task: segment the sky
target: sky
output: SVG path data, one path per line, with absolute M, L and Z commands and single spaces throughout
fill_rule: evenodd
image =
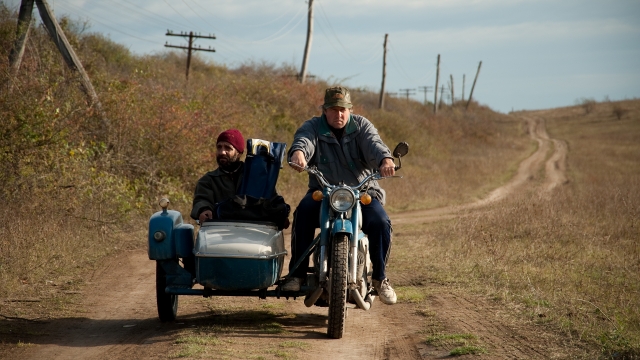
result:
M 437 57 L 441 56 L 440 84 L 448 88 L 452 75 L 455 99 L 461 98 L 464 78 L 464 97 L 468 98 L 480 60 L 482 64 L 473 96 L 480 103 L 502 112 L 550 108 L 571 105 L 584 98 L 620 100 L 640 97 L 640 0 L 365 0 L 313 0 L 313 34 L 307 72 L 335 84 L 379 92 L 381 87 L 384 37 L 388 33 L 386 91 L 399 94 L 401 89 L 414 89 L 411 99 L 425 101 L 424 87 L 430 87 L 427 98 L 433 102 Z M 152 54 L 172 51 L 163 44 L 187 45 L 186 38 L 165 35 L 169 29 L 175 33 L 194 31 L 203 35 L 215 34 L 216 40 L 198 39 L 195 44 L 204 48 L 213 47 L 215 52 L 196 52 L 204 60 L 232 68 L 253 62 L 301 67 L 306 38 L 308 3 L 302 0 L 48 0 L 55 14 L 90 23 L 89 31 L 102 33 L 137 54 Z M 18 9 L 21 0 L 0 0 L 12 8 Z

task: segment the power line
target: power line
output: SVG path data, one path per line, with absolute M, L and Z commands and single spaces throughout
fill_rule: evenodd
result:
M 279 35 L 278 34 L 284 30 L 291 22 L 295 20 L 303 9 L 301 6 L 298 10 L 288 22 L 282 27 L 275 32 L 264 38 L 260 40 L 251 40 L 247 41 L 239 38 L 230 36 L 226 36 L 226 33 L 217 29 L 215 26 L 211 25 L 214 29 L 218 30 L 220 35 L 237 43 L 248 44 L 255 44 L 266 43 L 274 41 L 279 39 L 285 36 L 298 26 L 301 21 L 304 20 L 304 17 L 300 17 L 297 23 L 290 29 L 286 33 Z M 215 17 L 215 15 L 205 7 L 197 2 L 193 2 L 196 4 L 202 9 L 207 12 L 211 15 Z M 276 21 L 272 21 L 261 26 L 263 26 L 272 23 Z M 246 27 L 244 23 L 242 27 Z M 283 16 L 278 17 L 282 18 Z
M 119 0 L 110 0 L 117 2 L 124 7 L 126 7 L 130 10 L 139 14 L 143 16 L 143 18 L 153 25 L 157 25 L 157 21 L 161 21 L 167 26 L 171 27 L 174 26 L 178 26 L 183 27 L 187 25 L 178 22 L 171 19 L 166 18 L 148 10 L 139 10 L 139 7 L 135 6 L 131 6 L 129 3 Z M 117 7 L 112 7 L 104 8 L 102 9 L 109 10 L 114 10 L 119 8 Z M 130 13 L 126 11 L 126 15 L 130 15 Z M 104 4 L 104 2 L 100 2 L 97 4 Z M 140 18 L 134 18 L 134 20 L 138 20 Z M 154 18 L 153 20 L 150 18 Z
M 369 47 L 368 53 L 363 56 L 353 56 L 347 47 L 346 47 L 340 39 L 330 21 L 321 3 L 319 3 L 320 9 L 322 13 L 322 22 L 318 20 L 318 25 L 321 31 L 327 39 L 330 45 L 347 60 L 363 64 L 368 64 L 380 58 L 380 54 L 377 43 Z M 333 36 L 329 36 L 323 29 L 323 21 L 326 23 Z M 333 39 L 340 45 L 341 49 L 335 46 Z M 365 60 L 359 60 L 364 57 L 368 58 Z
M 185 5 L 198 17 L 202 20 L 208 25 L 208 21 L 201 17 L 199 13 L 194 10 L 185 0 L 182 0 Z
M 353 59 L 353 57 L 342 43 L 336 34 L 328 18 L 325 13 L 321 3 L 320 2 L 319 6 L 321 10 L 324 17 L 328 24 L 330 29 L 334 36 L 337 41 L 341 46 L 350 59 Z
M 100 24 L 114 31 L 130 37 L 131 37 L 144 41 L 157 44 L 157 41 L 154 41 L 137 36 L 127 32 L 121 30 L 108 24 L 96 19 L 92 13 L 93 16 L 86 15 L 86 11 L 76 8 L 76 11 L 84 13 L 88 20 L 95 21 L 95 22 Z M 61 5 L 63 4 L 58 4 L 63 8 L 64 8 L 68 6 L 75 7 L 75 6 L 67 4 Z M 72 11 L 71 11 L 67 8 L 68 12 L 72 13 Z
M 400 62 L 395 53 L 396 53 L 391 42 L 392 41 L 389 41 L 389 45 L 390 45 L 392 51 L 391 52 L 393 56 L 396 60 L 398 63 L 398 67 L 400 67 L 400 70 L 405 77 L 408 81 L 414 81 L 414 79 L 413 79 L 408 75 L 407 74 L 400 64 Z M 394 66 L 395 68 L 395 64 L 394 62 Z
M 281 19 L 285 16 L 289 14 L 288 12 L 282 12 L 280 16 L 265 23 L 253 25 L 251 24 L 242 23 L 241 27 L 245 28 L 249 27 L 256 28 L 261 27 L 275 23 Z M 207 8 L 202 5 L 197 1 L 193 0 L 195 1 L 193 3 L 197 5 L 206 12 L 213 17 L 218 17 L 218 15 L 214 14 Z M 219 28 L 214 27 L 214 29 L 220 32 Z M 287 9 L 288 9 L 293 7 L 287 7 Z
M 281 38 L 287 35 L 297 27 L 304 19 L 304 17 L 300 17 L 300 18 L 296 24 L 286 32 L 274 38 L 270 39 L 269 38 L 269 37 L 277 35 L 280 31 L 284 30 L 284 28 L 290 24 L 295 18 L 294 16 L 288 23 L 275 33 L 264 39 L 257 41 L 253 42 L 256 43 L 265 43 L 272 42 Z
M 187 23 L 191 23 L 189 19 L 188 19 L 179 12 L 172 6 L 170 4 L 167 0 L 163 0 L 174 12 L 187 21 Z
M 219 46 L 223 47 L 227 46 L 231 52 L 240 57 L 250 57 L 251 55 L 243 50 L 235 46 L 230 42 L 224 39 L 230 39 L 236 42 L 243 42 L 241 41 L 233 40 L 232 37 L 225 36 L 225 33 L 219 30 L 218 28 L 208 21 L 205 20 L 206 24 L 207 25 L 221 33 L 220 44 Z M 202 9 L 214 17 L 216 16 L 206 8 L 197 2 L 194 1 L 194 4 L 198 5 Z M 227 57 L 221 54 L 220 54 L 223 58 L 227 59 Z M 196 11 L 192 9 L 192 11 Z

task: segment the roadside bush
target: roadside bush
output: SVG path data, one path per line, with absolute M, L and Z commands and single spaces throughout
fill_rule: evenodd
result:
M 585 114 L 589 114 L 595 109 L 597 102 L 592 98 L 582 98 L 576 102 L 582 107 L 585 112 Z
M 615 104 L 612 109 L 612 114 L 619 120 L 621 120 L 623 116 L 627 114 L 629 111 L 621 106 L 620 104 Z

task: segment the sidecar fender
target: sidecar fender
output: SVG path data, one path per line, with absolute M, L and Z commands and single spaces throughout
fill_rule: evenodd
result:
M 180 212 L 172 210 L 166 210 L 157 212 L 151 216 L 149 223 L 148 240 L 149 247 L 148 254 L 150 260 L 164 260 L 188 257 L 193 254 L 193 249 L 194 229 L 193 225 L 183 223 L 183 219 Z

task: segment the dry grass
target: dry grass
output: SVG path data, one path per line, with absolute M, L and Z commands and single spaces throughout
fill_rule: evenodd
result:
M 551 324 L 566 334 L 599 347 L 604 357 L 632 358 L 640 353 L 640 101 L 629 101 L 621 105 L 634 110 L 623 120 L 616 120 L 611 113 L 612 104 L 599 104 L 587 115 L 578 107 L 543 112 L 550 136 L 567 141 L 569 145 L 568 172 L 570 183 L 547 195 L 531 190 L 481 211 L 465 214 L 454 220 L 432 225 L 420 225 L 398 229 L 392 267 L 404 278 L 429 280 L 433 282 L 468 286 L 518 308 L 534 322 Z

